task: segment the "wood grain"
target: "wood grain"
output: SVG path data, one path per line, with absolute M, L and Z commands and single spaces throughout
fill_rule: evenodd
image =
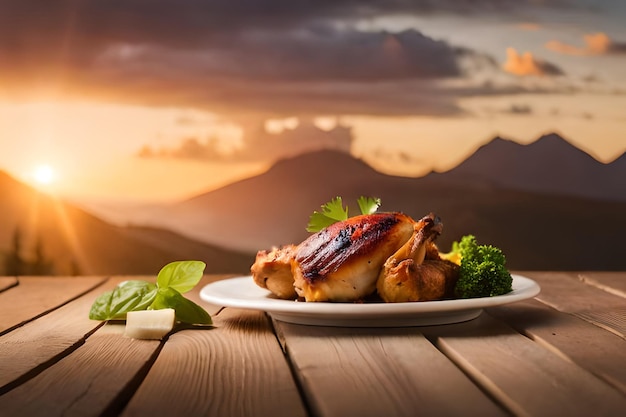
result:
M 533 272 L 526 275 L 537 281 L 542 289 L 536 299 L 560 311 L 573 314 L 614 333 L 623 338 L 626 337 L 626 302 L 624 298 L 586 284 L 579 279 L 577 274 L 562 272 Z
M 429 328 L 424 331 L 448 357 L 510 410 L 513 415 L 534 416 L 619 416 L 626 408 L 626 397 L 614 388 L 584 369 L 536 343 L 486 314 L 482 314 L 475 320 L 465 323 Z
M 0 277 L 0 292 L 4 291 L 18 284 L 18 281 L 16 277 Z
M 117 284 L 117 280 L 110 280 L 105 284 L 66 304 L 0 337 L 0 393 L 5 391 L 21 379 L 28 378 L 30 374 L 36 374 L 46 367 L 51 365 L 57 358 L 70 352 L 83 342 L 88 334 L 96 329 L 102 323 L 88 319 L 89 310 L 95 298 L 104 291 L 111 289 Z M 81 283 L 75 279 L 66 285 L 65 291 L 71 294 L 76 293 L 87 285 L 92 285 L 100 280 L 85 279 L 85 283 Z M 45 295 L 40 294 L 41 289 L 35 286 L 32 290 L 39 297 L 44 297 L 44 305 L 52 304 L 45 301 Z M 46 289 L 51 286 L 42 281 L 42 287 Z M 53 293 L 51 297 L 57 300 L 57 294 Z M 47 281 L 54 281 L 56 286 L 56 277 Z M 38 312 L 38 309 L 28 309 L 33 312 Z
M 207 330 L 184 330 L 170 337 L 143 383 L 124 411 L 123 416 L 217 416 L 221 417 L 236 416 L 305 416 L 306 412 L 287 363 L 266 316 L 260 312 L 226 309 L 214 317 L 215 328 Z
M 604 290 L 620 297 L 626 298 L 626 278 L 623 272 L 586 272 L 578 274 L 579 279 L 588 284 Z
M 94 298 L 126 279 L 153 280 L 157 277 L 19 277 L 17 286 L 13 278 L 0 279 L 0 416 L 201 416 L 292 416 L 296 417 L 453 415 L 584 416 L 618 416 L 626 409 L 626 339 L 623 334 L 626 311 L 623 282 L 626 273 L 566 272 L 531 272 L 519 272 L 539 282 L 543 290 L 536 299 L 486 309 L 477 320 L 450 325 L 415 328 L 339 328 L 294 325 L 270 320 L 264 313 L 209 305 L 198 298 L 202 286 L 230 275 L 205 276 L 197 287 L 186 295 L 213 314 L 214 328 L 186 329 L 172 335 L 164 342 L 131 340 L 120 335 L 124 326 L 90 321 L 87 315 Z
M 36 277 L 20 277 L 17 286 L 12 287 L 5 291 L 0 292 L 0 334 L 13 327 L 18 326 L 68 302 L 103 283 L 107 279 L 99 277 L 88 277 L 79 279 L 75 277 L 56 277 L 52 278 Z
M 77 349 L 69 356 L 64 358 L 35 377 L 15 389 L 0 397 L 0 414 L 7 417 L 34 416 L 52 417 L 57 416 L 69 417 L 74 416 L 78 417 L 99 416 L 106 410 L 121 408 L 125 400 L 125 390 L 129 386 L 134 389 L 133 382 L 141 373 L 144 366 L 152 361 L 152 357 L 159 347 L 160 341 L 134 340 L 123 336 L 124 325 L 108 324 L 88 338 L 84 345 Z
M 549 349 L 592 373 L 626 394 L 626 342 L 616 335 L 575 316 L 559 312 L 535 300 L 531 300 L 494 308 L 487 309 L 490 315 L 504 321 L 521 333 L 527 336 L 540 345 Z
M 327 417 L 336 416 L 413 416 L 417 415 L 450 416 L 467 415 L 469 409 L 475 415 L 506 415 L 501 409 L 487 397 L 457 368 L 426 339 L 417 328 L 384 329 L 368 328 L 340 328 L 305 326 L 275 322 L 301 384 L 314 415 Z

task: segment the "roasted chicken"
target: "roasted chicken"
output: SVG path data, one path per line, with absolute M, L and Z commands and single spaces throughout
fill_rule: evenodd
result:
M 375 291 L 377 278 L 384 263 L 389 256 L 394 253 L 410 238 L 414 231 L 414 221 L 409 217 L 400 213 L 379 213 L 375 214 L 357 216 L 334 224 L 312 235 L 298 246 L 292 268 L 296 292 L 307 301 L 356 301 L 368 296 Z
M 423 218 L 415 224 L 415 232 L 407 242 L 395 253 L 386 260 L 380 273 L 377 283 L 378 294 L 385 302 L 399 302 L 436 300 L 451 297 L 458 277 L 458 265 L 452 262 L 440 258 L 434 242 L 441 232 L 443 227 L 441 221 L 432 214 Z
M 270 251 L 263 250 L 258 252 L 254 263 L 251 268 L 252 276 L 256 284 L 263 288 L 267 289 L 279 298 L 288 299 L 295 299 L 297 296 L 294 286 L 294 279 L 291 270 L 296 248 L 296 245 L 287 245 L 280 248 L 274 248 Z
M 268 251 L 259 251 L 251 270 L 254 281 L 260 286 L 268 289 L 278 297 L 289 299 L 302 298 L 306 301 L 352 302 L 361 301 L 377 292 L 383 300 L 388 302 L 409 301 L 421 301 L 446 297 L 458 274 L 453 263 L 439 259 L 438 250 L 433 242 L 441 232 L 443 225 L 432 213 L 417 221 L 402 213 L 376 213 L 354 217 L 334 224 L 312 235 L 297 246 L 290 245 Z

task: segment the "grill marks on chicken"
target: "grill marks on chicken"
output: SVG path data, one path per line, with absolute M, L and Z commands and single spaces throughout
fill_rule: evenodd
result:
M 381 268 L 386 259 L 407 241 L 413 232 L 413 219 L 401 213 L 380 213 L 353 217 L 345 221 L 336 223 L 309 237 L 298 247 L 292 267 L 296 292 L 307 301 L 353 301 L 361 299 L 375 292 L 376 281 Z
M 308 301 L 326 301 L 343 302 L 360 301 L 378 291 L 384 301 L 421 301 L 446 297 L 451 283 L 455 282 L 458 271 L 455 264 L 440 259 L 434 241 L 441 232 L 443 226 L 438 218 L 431 213 L 417 221 L 401 213 L 377 213 L 353 217 L 334 224 L 311 236 L 297 246 L 291 245 L 266 251 L 259 251 L 251 270 L 254 281 L 260 286 L 268 289 L 280 298 L 293 299 L 298 296 Z

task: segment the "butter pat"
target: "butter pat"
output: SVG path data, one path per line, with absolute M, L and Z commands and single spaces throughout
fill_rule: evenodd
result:
M 170 308 L 169 309 L 134 311 L 127 313 L 125 330 L 124 335 L 136 339 L 161 339 L 172 330 L 175 322 L 175 310 Z

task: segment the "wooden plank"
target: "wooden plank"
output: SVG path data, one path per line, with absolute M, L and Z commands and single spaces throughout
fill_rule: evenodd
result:
M 144 381 L 124 411 L 122 416 L 217 416 L 221 417 L 236 416 L 268 416 L 287 415 L 296 417 L 307 415 L 287 363 L 266 316 L 260 312 L 224 309 L 214 318 L 215 328 L 207 330 L 185 330 L 174 334 L 170 337 Z
M 579 279 L 586 283 L 618 296 L 626 298 L 626 272 L 586 272 L 578 274 Z
M 275 323 L 298 378 L 314 415 L 327 417 L 352 415 L 365 417 L 370 416 L 460 415 L 505 415 L 504 411 L 482 392 L 423 336 L 418 328 L 338 328 L 295 325 L 276 321 Z
M 535 298 L 548 305 L 560 311 L 573 314 L 614 333 L 621 337 L 626 337 L 626 302 L 623 298 L 586 284 L 580 280 L 576 273 L 554 272 L 532 272 L 525 275 L 538 282 L 541 287 L 541 293 Z
M 582 367 L 617 388 L 622 392 L 626 394 L 626 341 L 616 335 L 589 323 L 575 316 L 559 312 L 535 300 L 530 300 L 506 306 L 487 309 L 489 314 L 501 320 L 505 321 L 519 332 L 529 337 L 534 341 Z
M 154 276 L 113 277 L 104 285 L 68 304 L 0 338 L 0 393 L 9 392 L 0 398 L 0 404 L 5 404 L 8 410 L 14 410 L 18 416 L 28 411 L 36 415 L 83 415 L 90 414 L 85 407 L 95 410 L 96 415 L 102 411 L 102 407 L 121 408 L 128 401 L 130 394 L 123 398 L 127 391 L 119 393 L 111 388 L 119 385 L 120 389 L 126 385 L 124 378 L 131 381 L 160 343 L 150 342 L 153 346 L 140 355 L 133 347 L 127 346 L 131 339 L 124 338 L 109 329 L 123 329 L 123 326 L 108 325 L 86 339 L 101 323 L 87 319 L 88 311 L 94 299 L 103 292 L 111 289 L 125 279 L 140 279 L 154 282 Z M 104 372 L 120 379 L 107 381 L 105 396 L 98 392 L 101 388 L 86 389 L 94 384 L 106 381 L 98 374 L 108 369 L 115 372 Z M 115 358 L 115 354 L 127 355 L 130 351 L 133 356 L 135 365 L 127 363 L 121 368 L 111 365 L 117 363 L 124 364 L 125 358 Z M 89 354 L 93 356 L 90 365 L 75 375 L 72 370 L 77 362 L 88 361 Z M 66 374 L 70 375 L 70 381 L 65 384 L 56 384 L 46 388 L 50 380 Z M 30 391 L 40 394 L 49 391 L 50 395 L 40 395 L 37 402 L 30 404 Z M 200 300 L 196 290 L 188 293 L 189 298 Z M 69 284 L 75 284 L 85 278 L 74 278 Z M 220 277 L 206 277 L 207 283 Z M 29 403 L 28 407 L 19 407 L 20 402 Z M 56 392 L 56 387 L 62 387 L 63 393 Z M 89 403 L 98 406 L 94 409 Z M 217 310 L 209 312 L 214 314 Z
M 0 292 L 4 291 L 18 284 L 18 281 L 16 277 L 0 277 Z
M 0 334 L 54 309 L 96 287 L 104 282 L 106 278 L 98 277 L 87 277 L 83 278 L 71 277 L 19 277 L 18 285 L 0 293 Z
M 79 417 L 98 416 L 104 414 L 115 415 L 116 410 L 121 408 L 130 395 L 129 390 L 133 390 L 139 382 L 137 378 L 142 376 L 143 369 L 153 361 L 153 357 L 160 345 L 159 341 L 137 340 L 123 337 L 124 326 L 119 324 L 108 324 L 87 339 L 85 344 L 29 381 L 0 397 L 0 414 L 7 417 L 36 416 L 48 417 L 61 416 L 75 416 Z
M 105 291 L 114 287 L 119 281 L 111 280 L 100 287 L 94 289 L 73 301 L 10 332 L 0 336 L 0 393 L 12 388 L 23 380 L 37 373 L 84 342 L 86 336 L 100 326 L 101 322 L 90 320 L 88 316 L 89 310 L 95 298 Z M 95 281 L 91 279 L 85 278 L 86 283 L 82 283 L 83 278 L 75 278 L 66 282 L 65 289 L 68 293 L 73 294 L 78 292 L 74 286 L 82 290 L 87 284 L 92 285 Z M 44 296 L 40 294 L 44 304 L 49 305 Z M 52 298 L 57 298 L 56 292 L 52 291 Z M 37 286 L 32 290 L 37 292 Z
M 626 397 L 616 389 L 580 367 L 518 333 L 487 314 L 483 314 L 471 322 L 427 328 L 423 331 L 437 346 L 443 352 L 473 379 L 496 398 L 515 415 L 534 416 L 611 416 L 622 415 L 626 407 Z

